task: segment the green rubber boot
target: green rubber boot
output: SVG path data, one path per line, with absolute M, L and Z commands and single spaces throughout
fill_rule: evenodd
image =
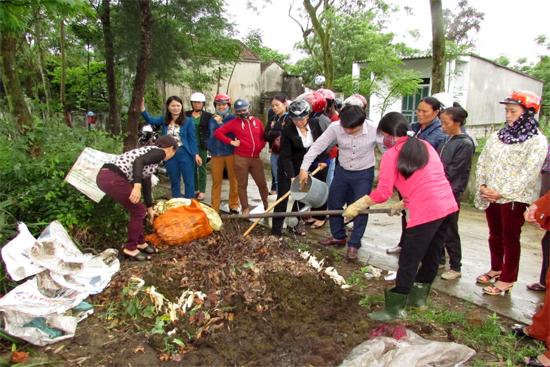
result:
M 431 283 L 414 283 L 409 294 L 407 303 L 407 307 L 424 307 L 427 303 L 427 299 L 431 289 Z
M 368 316 L 370 319 L 380 321 L 389 321 L 393 320 L 397 318 L 402 319 L 407 317 L 405 309 L 407 302 L 407 295 L 393 292 L 389 290 L 385 290 L 384 294 L 385 296 L 385 305 L 384 310 L 376 312 L 369 313 Z

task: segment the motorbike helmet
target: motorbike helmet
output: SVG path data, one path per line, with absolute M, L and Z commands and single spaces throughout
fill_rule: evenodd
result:
M 366 99 L 362 98 L 361 99 L 362 95 L 354 94 L 344 100 L 344 105 L 349 106 L 357 106 L 363 109 L 366 107 Z
M 510 94 L 511 95 L 498 103 L 503 104 L 514 104 L 523 106 L 525 109 L 530 110 L 535 113 L 539 112 L 541 101 L 540 97 L 534 93 L 529 91 L 515 91 Z
M 307 92 L 297 97 L 296 100 L 298 100 L 302 99 L 307 101 L 310 105 L 313 112 L 322 113 L 326 109 L 327 103 L 326 99 L 319 93 L 317 92 Z
M 335 95 L 333 91 L 332 91 L 328 89 L 322 88 L 317 90 L 317 93 L 320 93 L 325 99 L 329 100 L 333 100 L 335 99 Z
M 319 87 L 320 86 L 322 86 L 325 82 L 326 80 L 324 76 L 322 75 L 316 75 L 314 79 L 314 84 Z
M 226 103 L 229 105 L 231 105 L 231 99 L 228 95 L 224 94 L 217 94 L 214 99 L 214 106 L 216 109 L 216 104 L 221 103 Z
M 249 110 L 250 106 L 249 102 L 243 99 L 237 99 L 234 104 L 233 107 L 235 114 L 236 115 L 242 118 L 247 118 L 250 114 Z
M 288 108 L 288 114 L 291 119 L 300 119 L 300 120 L 309 115 L 309 114 L 311 110 L 310 104 L 304 99 L 300 99 L 291 103 Z
M 341 98 L 336 98 L 334 103 L 335 107 L 336 110 L 339 111 L 342 109 L 344 104 Z
M 204 94 L 199 92 L 194 92 L 196 93 L 191 94 L 190 101 L 193 102 L 200 102 L 205 103 L 206 101 L 206 99 Z

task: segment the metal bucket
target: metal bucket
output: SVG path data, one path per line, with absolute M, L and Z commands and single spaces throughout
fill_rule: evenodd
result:
M 310 208 L 316 208 L 321 206 L 327 202 L 329 191 L 328 185 L 324 182 L 313 177 L 309 176 L 308 180 L 304 186 L 304 188 L 302 191 L 299 179 L 297 177 L 292 181 L 290 189 L 291 194 L 290 194 L 293 199 L 300 202 L 304 204 Z

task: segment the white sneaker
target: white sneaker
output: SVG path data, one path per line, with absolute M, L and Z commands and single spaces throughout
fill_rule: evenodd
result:
M 389 247 L 386 251 L 387 254 L 398 254 L 400 253 L 402 249 L 400 245 L 399 247 L 397 244 L 397 246 L 390 248 Z
M 456 271 L 451 269 L 448 270 L 443 273 L 442 272 L 441 278 L 445 280 L 453 280 L 457 279 L 461 277 L 461 272 Z

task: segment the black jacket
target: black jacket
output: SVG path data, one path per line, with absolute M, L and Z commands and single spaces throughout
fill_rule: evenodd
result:
M 475 146 L 471 137 L 466 134 L 461 134 L 447 137 L 439 146 L 438 151 L 443 164 L 446 176 L 449 181 L 457 203 L 459 203 L 460 197 L 465 190 L 468 182 L 471 166 L 472 158 L 475 151 Z
M 281 145 L 281 149 L 278 162 L 279 169 L 286 177 L 291 178 L 296 176 L 299 172 L 303 158 L 309 148 L 304 148 L 304 147 L 296 126 L 291 122 L 284 127 L 282 131 Z M 309 127 L 314 141 L 318 139 L 322 132 L 320 127 L 318 121 L 314 120 L 309 122 Z M 328 153 L 325 151 L 318 156 L 314 162 L 325 162 L 328 158 Z
M 293 124 L 291 120 L 286 113 L 283 116 L 279 117 L 273 113 L 270 117 L 268 113 L 268 120 L 265 127 L 264 134 L 264 138 L 269 144 L 270 149 L 274 142 L 278 137 L 282 135 L 282 131 L 285 125 Z
M 201 150 L 207 150 L 207 144 L 209 136 L 209 122 L 213 115 L 207 111 L 203 110 L 201 116 L 199 127 L 200 134 L 197 138 L 198 143 Z M 185 111 L 185 115 L 188 117 L 192 117 L 193 110 Z

